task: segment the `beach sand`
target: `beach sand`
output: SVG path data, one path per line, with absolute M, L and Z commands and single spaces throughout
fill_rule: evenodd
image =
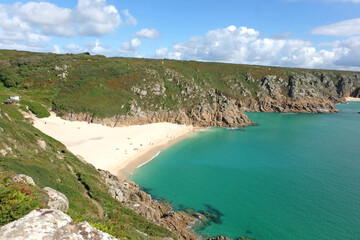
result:
M 360 98 L 348 97 L 344 98 L 347 100 L 345 101 L 360 101 Z
M 158 123 L 120 127 L 113 128 L 98 124 L 83 122 L 63 120 L 52 113 L 50 117 L 34 120 L 34 126 L 46 134 L 56 139 L 64 144 L 71 152 L 97 168 L 107 170 L 122 179 L 127 179 L 137 167 L 147 162 L 161 150 L 178 141 L 195 134 L 193 126 L 180 125 L 169 123 Z

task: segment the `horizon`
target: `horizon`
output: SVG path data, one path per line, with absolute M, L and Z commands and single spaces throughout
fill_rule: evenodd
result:
M 280 67 L 353 71 L 360 71 L 360 20 L 359 16 L 360 0 L 307 0 L 239 1 L 229 0 L 221 4 L 213 0 L 204 3 L 184 1 L 180 3 L 164 3 L 159 0 L 150 2 L 142 1 L 89 0 L 68 1 L 20 1 L 16 2 L 4 0 L 0 7 L 0 48 L 38 52 L 67 53 L 79 53 L 88 52 L 93 55 L 104 55 L 108 57 L 127 57 L 229 63 L 251 65 Z

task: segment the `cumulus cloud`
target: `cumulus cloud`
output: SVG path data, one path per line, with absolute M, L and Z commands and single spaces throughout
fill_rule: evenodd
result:
M 0 5 L 3 14 L 7 14 L 10 19 L 15 19 L 23 24 L 44 35 L 53 35 L 63 37 L 74 37 L 78 35 L 85 36 L 100 36 L 114 32 L 121 24 L 127 24 L 136 25 L 136 19 L 132 16 L 128 10 L 122 11 L 127 21 L 123 22 L 119 13 L 115 6 L 108 4 L 106 0 L 78 0 L 77 6 L 73 9 L 60 7 L 55 4 L 47 2 L 38 2 L 16 3 L 12 5 Z
M 360 69 L 360 63 L 359 59 L 360 53 L 360 43 L 359 38 L 354 38 L 342 41 L 332 43 L 331 50 L 321 49 L 321 47 L 317 47 L 311 42 L 298 39 L 283 39 L 261 38 L 259 32 L 254 29 L 243 27 L 230 26 L 222 29 L 211 30 L 204 36 L 191 37 L 187 42 L 174 44 L 171 51 L 166 48 L 157 49 L 155 56 L 161 58 L 168 58 L 184 60 L 218 61 L 225 62 L 249 64 L 270 65 L 295 67 L 312 68 L 349 69 Z
M 44 1 L 40 2 L 32 1 L 26 3 L 0 4 L 0 48 L 13 49 L 17 49 L 33 51 L 57 51 L 53 45 L 49 45 L 52 36 L 71 38 L 81 36 L 102 36 L 113 32 L 121 25 L 136 25 L 137 21 L 127 9 L 122 12 L 125 18 L 125 23 L 121 18 L 120 14 L 116 7 L 107 3 L 107 0 L 78 0 L 75 8 L 68 8 L 60 7 L 56 4 Z M 74 52 L 80 49 L 73 49 Z
M 15 18 L 27 23 L 33 27 L 37 27 L 41 30 L 43 34 L 50 35 L 57 35 L 61 36 L 70 37 L 75 35 L 75 30 L 73 26 L 71 26 L 72 10 L 64 8 L 59 7 L 54 4 L 46 2 L 30 2 L 25 4 L 20 3 L 16 3 L 11 6 L 6 6 L 9 13 Z
M 129 55 L 130 54 L 136 54 L 138 50 L 138 48 L 142 45 L 142 41 L 138 38 L 133 38 L 131 41 L 125 42 L 121 44 L 119 51 L 121 53 Z
M 138 37 L 153 39 L 156 39 L 160 37 L 160 36 L 159 32 L 155 29 L 149 29 L 145 28 L 141 30 L 136 33 L 135 36 Z
M 112 5 L 108 5 L 105 0 L 78 0 L 77 9 L 73 13 L 73 17 L 78 24 L 79 34 L 87 36 L 98 36 L 113 32 L 122 22 L 118 10 Z
M 339 22 L 328 25 L 318 27 L 312 30 L 312 34 L 320 35 L 337 36 L 351 36 L 360 35 L 360 18 L 354 18 L 356 19 L 352 19 Z
M 26 22 L 25 22 L 18 17 L 13 17 L 7 14 L 7 7 L 0 5 L 0 48 L 5 49 L 19 49 L 33 51 L 41 51 L 45 45 L 49 43 L 51 40 L 50 38 L 42 34 L 32 30 L 31 26 Z

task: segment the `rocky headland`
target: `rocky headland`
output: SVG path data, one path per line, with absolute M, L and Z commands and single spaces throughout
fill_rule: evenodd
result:
M 215 89 L 206 90 L 196 85 L 186 87 L 181 93 L 184 100 L 193 99 L 192 106 L 189 110 L 179 105 L 179 109 L 159 109 L 155 111 L 144 109 L 140 107 L 138 102 L 134 100 L 129 102 L 130 106 L 129 112 L 125 114 L 102 118 L 90 113 L 79 113 L 71 111 L 67 112 L 59 112 L 63 119 L 74 121 L 87 121 L 95 123 L 99 123 L 114 127 L 127 125 L 142 124 L 158 122 L 167 122 L 181 124 L 192 125 L 200 127 L 240 127 L 254 124 L 243 112 L 275 112 L 284 113 L 288 112 L 303 113 L 333 113 L 337 112 L 335 105 L 337 103 L 345 103 L 345 97 L 360 97 L 360 79 L 357 74 L 353 75 L 330 74 L 328 75 L 317 73 L 308 73 L 303 75 L 295 74 L 289 75 L 287 79 L 273 75 L 267 75 L 259 80 L 248 76 L 243 81 L 256 85 L 257 90 L 253 93 L 242 84 L 237 84 L 240 88 L 239 92 L 240 98 L 228 96 L 219 90 Z M 165 95 L 164 91 L 160 92 L 152 92 L 139 89 L 141 88 L 133 87 L 134 94 L 140 94 L 144 102 L 152 98 L 151 94 L 158 96 Z

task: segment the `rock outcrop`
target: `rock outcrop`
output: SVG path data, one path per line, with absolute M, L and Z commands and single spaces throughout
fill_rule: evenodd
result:
M 71 218 L 71 217 L 59 210 L 47 209 L 40 209 L 38 210 L 34 210 L 22 218 L 1 227 L 0 230 L 0 240 L 50 240 L 61 240 L 65 239 L 78 240 L 115 240 L 116 238 L 91 226 L 87 222 L 75 223 Z
M 199 236 L 191 230 L 190 226 L 194 226 L 199 222 L 198 218 L 191 216 L 184 212 L 180 211 L 173 212 L 170 205 L 162 204 L 153 200 L 151 196 L 145 192 L 141 190 L 139 186 L 129 180 L 121 181 L 115 176 L 104 170 L 99 170 L 99 171 L 105 180 L 108 186 L 111 195 L 125 206 L 154 223 L 164 227 L 176 234 L 179 239 L 198 239 Z M 201 214 L 197 215 L 201 217 Z
M 67 211 L 69 207 L 69 202 L 66 196 L 63 194 L 49 187 L 45 187 L 43 190 L 45 191 L 49 198 L 47 205 L 52 209 L 57 210 L 64 211 L 62 212 L 67 212 Z
M 208 96 L 212 99 L 211 103 L 203 101 L 189 110 L 170 110 L 148 111 L 143 111 L 135 104 L 131 104 L 130 113 L 126 115 L 120 115 L 108 118 L 99 118 L 86 113 L 66 113 L 60 116 L 65 120 L 78 121 L 86 121 L 94 123 L 103 124 L 114 127 L 129 125 L 142 124 L 160 122 L 169 122 L 179 124 L 193 125 L 199 127 L 240 127 L 254 124 L 242 111 L 240 106 L 236 100 L 227 97 L 220 92 L 220 91 L 208 91 Z
M 18 175 L 14 175 L 12 178 L 13 181 L 18 182 L 23 182 L 34 186 L 36 185 L 33 179 L 29 176 L 22 174 L 16 174 Z

